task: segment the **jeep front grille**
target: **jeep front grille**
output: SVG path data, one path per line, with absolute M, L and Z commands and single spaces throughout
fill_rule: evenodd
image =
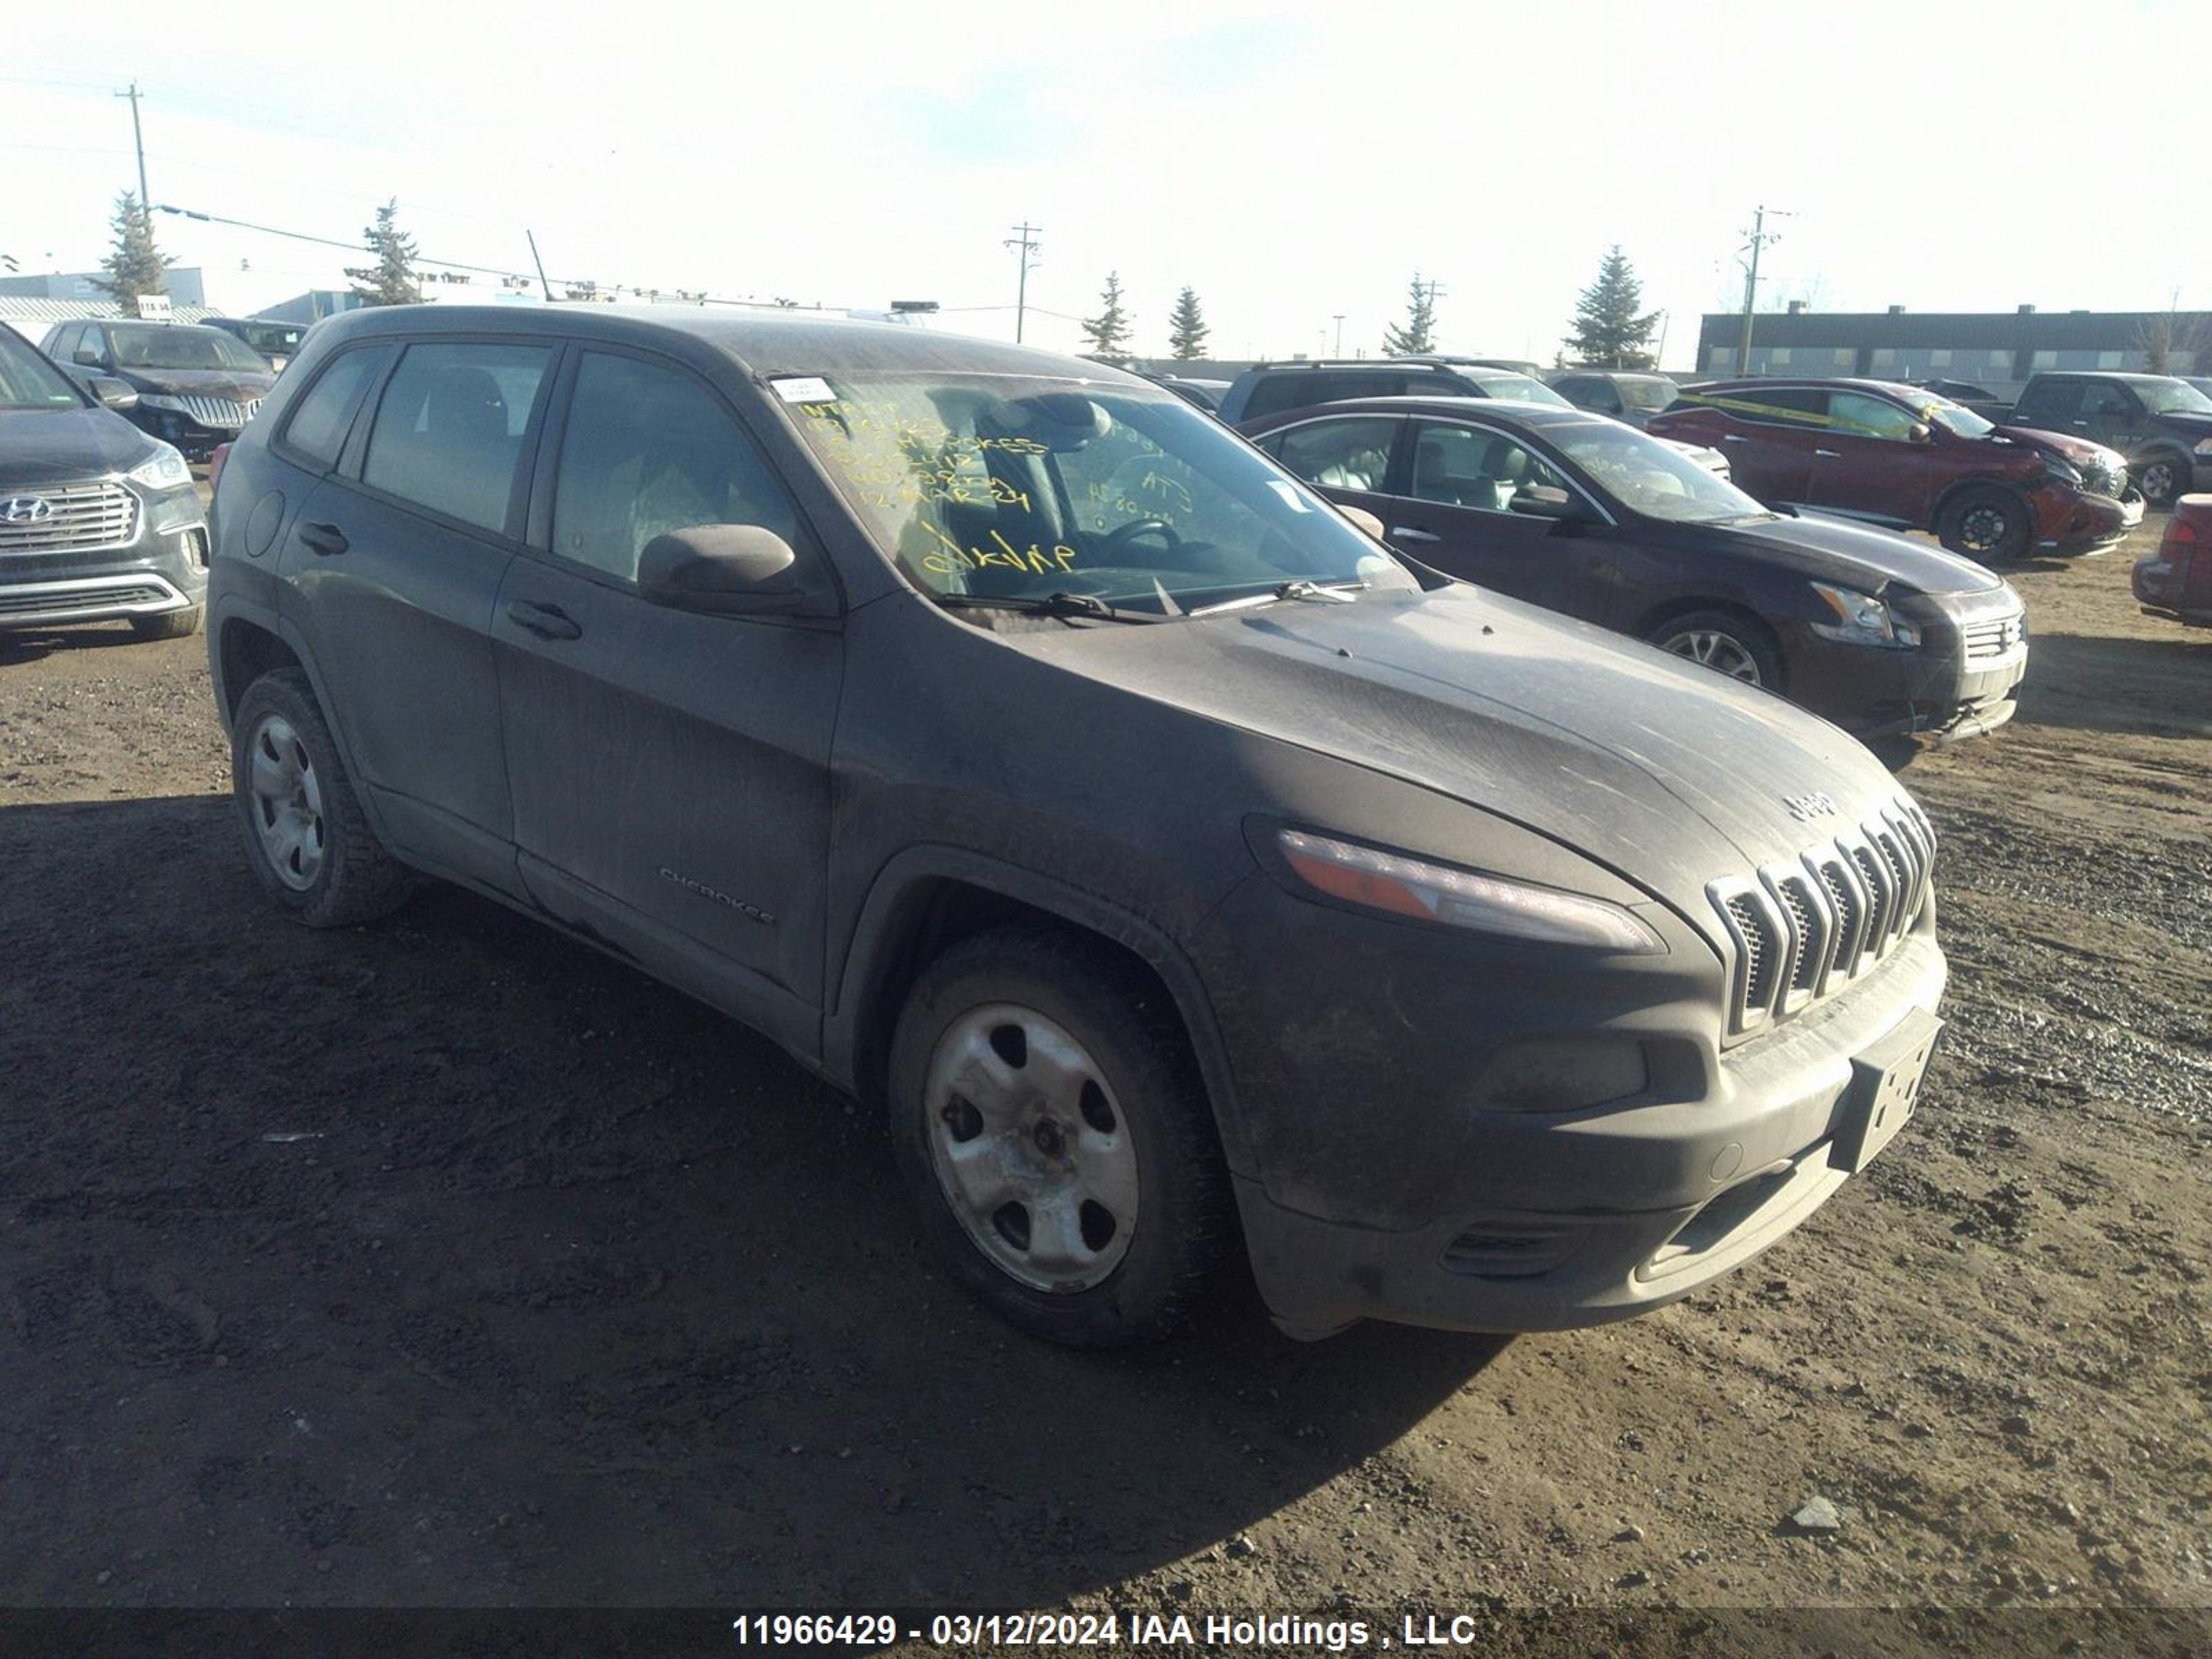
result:
M 1733 944 L 1728 1032 L 1735 1036 L 1790 1016 L 1842 988 L 1880 961 L 1909 933 L 1928 903 L 1936 843 L 1932 827 L 1918 805 L 1899 799 L 1834 839 L 1805 849 L 1795 859 L 1764 867 L 1753 878 L 1729 878 L 1711 883 L 1707 890 Z

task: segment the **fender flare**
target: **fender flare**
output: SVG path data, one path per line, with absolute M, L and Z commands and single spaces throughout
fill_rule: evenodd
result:
M 898 956 L 930 884 L 948 879 L 999 894 L 1130 950 L 1158 974 L 1176 1006 L 1198 1062 L 1226 1160 L 1233 1173 L 1249 1170 L 1242 1111 L 1216 1018 L 1198 971 L 1185 951 L 1160 927 L 1113 901 L 996 857 L 945 844 L 922 843 L 900 850 L 878 868 L 853 924 L 834 998 L 823 1012 L 821 1049 L 824 1073 L 844 1088 L 860 1090 L 864 1056 L 872 1044 L 887 1048 L 889 1032 L 870 1033 L 862 1028 Z

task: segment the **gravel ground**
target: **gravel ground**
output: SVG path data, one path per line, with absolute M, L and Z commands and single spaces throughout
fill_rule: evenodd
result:
M 1839 1607 L 2212 1607 L 2212 1346 L 2206 1339 L 2212 1090 L 2212 638 L 2140 617 L 2125 592 L 2133 545 L 2110 556 L 2019 571 L 2036 637 L 2021 720 L 1995 736 L 1919 757 L 1905 777 L 1937 822 L 1952 1030 L 1917 1125 L 1803 1231 L 1717 1287 L 1625 1327 L 1505 1342 L 1375 1327 L 1301 1347 L 1240 1303 L 1191 1341 L 1138 1356 L 1085 1357 L 1026 1343 L 972 1309 L 923 1259 L 878 1127 L 741 1028 L 486 902 L 435 890 L 378 928 L 311 934 L 261 902 L 241 860 L 200 640 L 140 646 L 117 627 L 0 638 L 0 1601 L 101 1606 L 931 1603 L 1259 1610 Z M 1832 1532 L 1790 1521 L 1813 1498 L 1835 1507 Z

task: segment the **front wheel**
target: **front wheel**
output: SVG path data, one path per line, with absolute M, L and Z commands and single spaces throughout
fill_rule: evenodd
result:
M 2033 530 L 2024 502 L 2005 490 L 1991 488 L 1965 489 L 1945 503 L 1935 526 L 1939 542 L 1948 550 L 1984 562 L 2011 562 L 2027 553 Z
M 1660 648 L 1696 662 L 1743 683 L 1780 691 L 1783 676 L 1779 649 L 1771 635 L 1753 618 L 1727 611 L 1715 610 L 1696 611 L 1668 619 L 1646 636 Z
M 923 1224 L 957 1279 L 998 1315 L 1030 1334 L 1076 1347 L 1107 1347 L 1158 1339 L 1178 1330 L 1215 1281 L 1227 1249 L 1231 1202 L 1206 1097 L 1177 1016 L 1155 981 L 1081 938 L 1038 927 L 994 929 L 957 944 L 925 969 L 900 1017 L 891 1050 L 889 1091 L 894 1145 Z
M 2136 475 L 2136 482 L 2148 504 L 2167 509 L 2190 488 L 2191 465 L 2185 459 L 2171 455 L 2159 455 L 2147 461 Z
M 141 641 L 156 641 L 186 637 L 198 632 L 202 624 L 204 608 L 195 605 L 185 609 L 131 618 L 129 623 L 133 635 Z

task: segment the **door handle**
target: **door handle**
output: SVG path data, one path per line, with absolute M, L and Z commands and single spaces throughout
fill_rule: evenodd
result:
M 1415 543 L 1435 543 L 1443 539 L 1437 534 L 1408 526 L 1395 526 L 1388 532 L 1391 537 Z
M 1813 452 L 1814 458 L 1829 459 L 1841 459 L 1839 453 L 1832 450 L 1817 448 Z
M 556 605 L 527 601 L 515 601 L 506 607 L 507 617 L 518 626 L 538 637 L 550 641 L 568 641 L 580 638 L 581 627 Z
M 336 524 L 324 522 L 308 522 L 301 526 L 297 532 L 299 540 L 320 557 L 344 554 L 349 544 L 347 538 Z
M 1738 444 L 1750 441 L 1746 434 L 1723 434 L 1722 439 L 1723 442 Z

